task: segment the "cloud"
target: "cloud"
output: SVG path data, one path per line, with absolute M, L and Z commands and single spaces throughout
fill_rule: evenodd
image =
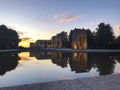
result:
M 32 39 L 30 38 L 20 38 L 21 40 L 21 42 L 26 41 L 30 41 Z
M 15 27 L 10 26 L 6 26 L 10 29 L 15 30 Z
M 20 36 L 25 34 L 26 32 L 17 31 L 18 35 L 20 35 Z
M 70 11 L 65 11 L 67 12 L 60 13 L 53 16 L 54 19 L 56 19 L 64 16 L 68 14 L 69 12 Z
M 79 18 L 81 16 L 79 15 L 73 15 L 71 16 L 70 16 L 60 19 L 60 21 L 58 22 L 63 23 L 70 22 L 75 20 Z
M 117 25 L 112 28 L 115 30 L 120 30 L 120 25 Z
M 48 24 L 48 21 L 46 20 L 38 20 L 37 23 L 44 24 Z

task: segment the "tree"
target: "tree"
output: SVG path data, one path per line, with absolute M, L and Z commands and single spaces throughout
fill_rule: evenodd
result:
M 59 36 L 62 42 L 62 47 L 68 47 L 68 37 L 67 32 L 62 31 L 61 33 L 57 34 L 58 38 Z
M 111 28 L 110 24 L 101 23 L 97 26 L 99 27 L 95 30 L 97 30 L 96 35 L 97 48 L 103 49 L 110 48 L 112 43 L 113 43 L 114 37 L 114 35 L 112 27 Z
M 0 28 L 0 49 L 3 49 L 5 46 L 5 32 L 7 29 L 8 28 L 4 25 L 1 25 Z
M 92 33 L 90 29 L 86 29 L 87 35 L 87 41 L 88 47 L 89 49 L 93 49 L 97 46 L 94 45 L 96 45 L 95 41 L 95 37 L 93 31 Z M 84 30 L 85 30 L 85 29 L 84 28 Z
M 8 29 L 5 25 L 1 25 L 0 28 L 0 42 L 1 40 L 0 45 L 0 49 L 7 49 L 18 48 L 19 38 L 19 37 L 16 31 L 11 29 Z
M 71 48 L 72 48 L 72 40 L 73 30 L 71 30 L 69 36 L 69 42 L 68 47 Z
M 119 36 L 114 40 L 113 47 L 114 48 L 118 49 L 119 48 L 120 50 L 120 36 Z

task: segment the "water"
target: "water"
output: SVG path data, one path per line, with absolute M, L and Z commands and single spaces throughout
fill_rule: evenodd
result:
M 62 80 L 67 80 L 79 78 L 90 77 L 98 76 L 103 75 L 113 74 L 120 73 L 120 54 L 118 53 L 76 53 L 70 53 L 52 52 L 23 52 L 19 53 L 13 53 L 0 55 L 0 87 L 4 87 L 11 86 L 28 84 L 40 82 L 44 82 Z

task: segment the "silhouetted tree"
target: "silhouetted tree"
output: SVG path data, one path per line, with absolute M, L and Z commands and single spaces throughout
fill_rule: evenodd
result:
M 11 29 L 8 29 L 5 25 L 1 25 L 0 28 L 0 49 L 7 49 L 18 48 L 19 38 L 19 37 L 16 31 Z
M 73 32 L 72 34 L 73 31 L 71 29 L 69 36 L 69 42 L 68 47 L 71 48 L 72 48 L 72 36 Z
M 115 40 L 114 38 L 113 48 L 118 49 L 120 49 L 120 36 L 118 36 Z
M 94 49 L 96 46 L 94 33 L 93 32 L 92 33 L 90 29 L 86 29 L 87 35 L 87 40 L 88 48 L 90 49 Z M 85 29 L 84 28 L 84 30 L 85 30 Z
M 4 49 L 5 47 L 5 41 L 6 37 L 5 36 L 5 32 L 7 29 L 8 28 L 4 25 L 1 25 L 0 28 L 0 49 Z
M 56 35 L 61 38 L 62 42 L 62 47 L 68 47 L 68 39 L 67 32 L 62 31 L 64 32 L 62 32 Z
M 97 44 L 97 48 L 103 49 L 107 48 L 111 48 L 110 47 L 113 42 L 114 38 L 114 33 L 112 28 L 109 24 L 101 23 L 97 26 L 99 27 L 95 30 L 97 30 L 96 34 L 96 38 L 97 42 L 96 40 Z

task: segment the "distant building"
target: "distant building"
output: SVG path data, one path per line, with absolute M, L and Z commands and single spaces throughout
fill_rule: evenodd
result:
M 79 29 L 75 29 L 71 31 L 71 47 L 74 49 L 87 49 L 87 34 L 85 30 Z
M 62 43 L 61 39 L 57 36 L 53 36 L 51 40 L 40 40 L 36 41 L 36 47 L 41 48 L 62 48 Z
M 52 39 L 53 44 L 53 48 L 62 48 L 62 41 L 60 37 L 56 35 L 57 36 L 53 36 Z
M 36 47 L 39 48 L 51 48 L 52 46 L 52 41 L 50 40 L 37 40 L 36 43 Z
M 67 32 L 64 32 L 64 31 L 54 36 L 49 40 L 37 40 L 36 43 L 30 43 L 30 47 L 33 48 L 33 47 L 42 48 L 61 48 L 65 46 L 64 44 L 66 43 L 64 43 L 67 37 Z
M 30 48 L 35 48 L 36 47 L 36 43 L 30 43 Z

